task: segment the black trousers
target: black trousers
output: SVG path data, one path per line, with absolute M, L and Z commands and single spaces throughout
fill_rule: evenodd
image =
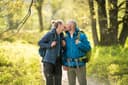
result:
M 62 70 L 61 66 L 62 66 L 60 62 L 59 60 L 59 62 L 57 61 L 55 65 L 50 63 L 44 62 L 44 73 L 46 80 L 46 85 L 61 85 L 62 75 Z

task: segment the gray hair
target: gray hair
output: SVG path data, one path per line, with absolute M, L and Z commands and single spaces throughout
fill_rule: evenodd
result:
M 68 23 L 69 25 L 70 23 L 74 24 L 75 27 L 77 27 L 77 23 L 76 20 L 69 20 Z

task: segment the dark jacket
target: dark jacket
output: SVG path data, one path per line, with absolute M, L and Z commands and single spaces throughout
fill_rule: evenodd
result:
M 54 64 L 56 63 L 56 60 L 61 54 L 58 55 L 58 52 L 61 53 L 61 40 L 62 40 L 61 36 L 59 34 L 58 36 L 55 29 L 53 29 L 50 31 L 45 35 L 43 37 L 39 42 L 40 43 L 38 43 L 41 48 L 45 48 L 46 49 L 46 53 L 44 57 L 43 61 L 46 62 Z M 57 45 L 56 46 L 52 48 L 51 45 L 52 41 L 54 41 L 54 39 L 57 43 Z M 58 37 L 59 36 L 60 36 L 60 38 Z M 59 46 L 60 44 L 60 48 Z

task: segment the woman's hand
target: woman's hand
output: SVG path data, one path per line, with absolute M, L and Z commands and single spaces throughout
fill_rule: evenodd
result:
M 51 47 L 55 47 L 57 43 L 58 42 L 54 41 L 51 43 Z

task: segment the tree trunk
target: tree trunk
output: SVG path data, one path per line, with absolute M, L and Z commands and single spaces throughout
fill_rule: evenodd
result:
M 13 14 L 9 14 L 8 13 L 7 18 L 8 29 L 12 30 L 16 28 L 13 20 Z
M 43 0 L 37 0 L 36 5 L 35 4 L 38 14 L 39 22 L 40 28 L 40 32 L 43 31 L 43 22 L 42 9 Z
M 95 46 L 99 44 L 99 42 L 97 33 L 96 24 L 96 18 L 94 17 L 95 15 L 94 5 L 94 1 L 92 0 L 88 0 L 90 12 L 91 21 L 91 25 L 92 33 L 94 44 Z
M 110 44 L 113 44 L 111 45 L 116 44 L 118 43 L 118 37 L 117 39 L 118 35 L 118 9 L 117 5 L 118 1 L 116 0 L 108 0 L 109 6 L 109 16 L 110 24 L 109 22 L 110 26 L 108 30 L 109 36 L 108 37 L 110 40 Z
M 100 45 L 108 45 L 109 43 L 110 38 L 109 40 L 108 38 L 108 34 L 107 29 L 108 31 L 107 26 L 107 17 L 105 3 L 106 5 L 106 0 L 96 0 L 98 5 L 98 20 L 100 32 Z
M 43 31 L 43 19 L 42 12 L 42 8 L 38 8 L 37 11 L 38 11 L 38 15 L 40 28 L 40 32 Z
M 126 5 L 125 14 L 123 18 L 123 26 L 119 39 L 120 44 L 123 46 L 124 46 L 128 35 L 128 0 L 126 0 Z

